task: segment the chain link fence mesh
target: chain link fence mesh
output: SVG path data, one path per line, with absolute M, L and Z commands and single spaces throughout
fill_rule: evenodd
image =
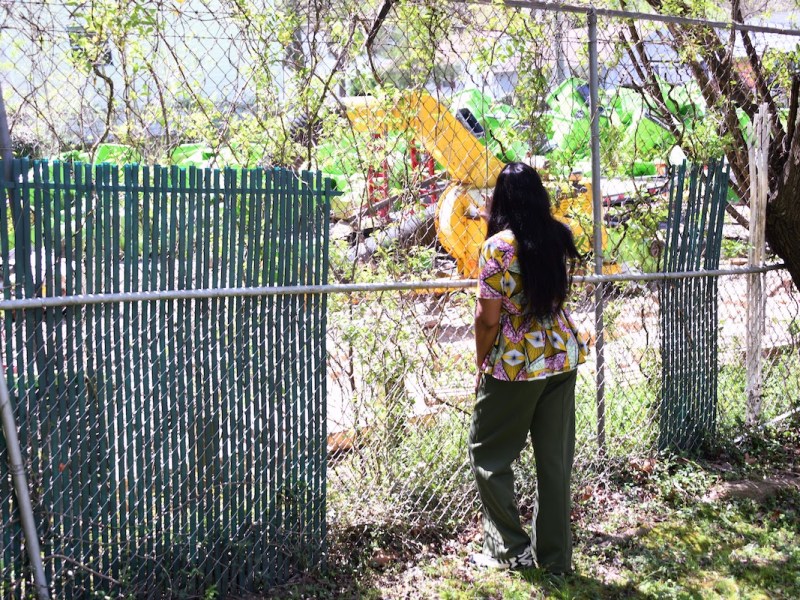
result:
M 327 311 L 327 520 L 332 532 L 374 523 L 399 525 L 409 541 L 472 521 L 478 506 L 466 456 L 466 439 L 471 411 L 473 288 L 445 289 L 435 281 L 475 277 L 475 251 L 485 232 L 478 214 L 502 163 L 521 159 L 544 173 L 557 214 L 572 227 L 582 251 L 591 254 L 593 234 L 589 39 L 592 34 L 585 11 L 541 4 L 413 1 L 267 3 L 257 0 L 117 1 L 53 2 L 22 0 L 0 4 L 2 83 L 16 153 L 60 161 L 160 163 L 185 167 L 277 167 L 316 169 L 334 180 L 340 195 L 333 199 L 330 255 L 332 284 L 433 281 L 426 289 L 331 293 Z M 687 159 L 699 165 L 726 153 L 731 179 L 720 250 L 722 270 L 747 265 L 749 207 L 749 132 L 757 102 L 769 97 L 785 123 L 799 33 L 787 19 L 784 34 L 765 28 L 726 28 L 689 20 L 615 16 L 600 12 L 596 23 L 604 274 L 629 276 L 603 285 L 604 368 L 598 377 L 595 353 L 578 374 L 576 491 L 603 477 L 610 465 L 647 457 L 658 449 L 662 380 L 660 284 L 645 276 L 663 270 L 671 167 Z M 760 424 L 798 409 L 799 296 L 786 270 L 761 273 L 765 299 Z M 748 405 L 746 358 L 748 276 L 731 274 L 718 277 L 718 380 L 716 442 L 732 441 L 744 432 Z M 571 305 L 577 322 L 595 342 L 596 283 L 577 282 Z M 522 505 L 534 505 L 533 456 L 526 450 L 517 471 Z M 9 485 L 1 488 L 4 524 L 15 519 Z M 603 384 L 603 439 L 598 436 L 597 388 Z M 106 565 L 91 562 L 94 580 L 102 588 Z M 590 255 L 580 276 L 594 270 Z

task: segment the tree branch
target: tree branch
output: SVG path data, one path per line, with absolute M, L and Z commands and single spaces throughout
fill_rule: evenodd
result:
M 652 63 L 641 38 L 633 23 L 629 21 L 628 28 L 632 40 L 632 44 L 626 41 L 626 48 L 633 65 L 644 86 L 639 90 L 646 92 L 643 96 L 649 108 L 653 108 L 650 102 L 654 102 L 657 106 L 661 120 L 669 126 L 670 132 L 679 143 L 683 138 L 684 128 L 678 126 L 675 117 L 669 109 L 663 98 L 659 84 Z
M 393 7 L 397 0 L 384 0 L 383 4 L 367 35 L 364 47 L 368 53 L 371 52 L 372 46 L 377 36 L 381 29 L 386 18 L 392 7 Z
M 104 143 L 110 133 L 112 116 L 114 103 L 114 84 L 111 78 L 101 71 L 101 68 L 96 64 L 92 67 L 94 73 L 105 82 L 108 88 L 108 96 L 106 105 L 105 128 L 103 134 L 95 141 L 90 150 L 90 155 L 93 162 L 94 160 L 96 151 L 100 144 Z
M 778 110 L 773 97 L 768 87 L 761 67 L 761 63 L 751 39 L 748 31 L 740 30 L 740 34 L 748 57 L 749 63 L 753 73 L 757 89 L 763 101 L 767 102 L 770 113 L 777 117 Z M 785 133 L 780 124 L 780 119 L 771 119 L 772 123 L 772 130 L 776 143 L 778 147 L 783 147 Z M 741 9 L 741 0 L 733 0 L 732 4 L 733 16 L 734 20 L 740 23 L 744 22 L 743 15 Z M 749 115 L 752 119 L 755 113 Z
M 792 77 L 792 81 L 790 95 L 790 104 L 787 122 L 787 135 L 784 142 L 784 151 L 788 153 L 790 147 L 793 142 L 793 140 L 796 130 L 796 123 L 798 112 L 798 96 L 800 93 L 800 78 L 796 72 Z

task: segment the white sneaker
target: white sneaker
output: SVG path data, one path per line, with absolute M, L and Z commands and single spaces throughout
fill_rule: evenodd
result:
M 487 569 L 504 570 L 509 569 L 509 561 L 502 561 L 483 553 L 475 553 L 470 555 L 469 559 L 469 563 L 477 567 Z
M 531 547 L 529 545 L 521 554 L 506 560 L 497 559 L 484 553 L 478 553 L 472 554 L 469 558 L 469 562 L 474 565 L 481 568 L 502 570 L 532 568 L 534 564 Z
M 535 566 L 534 558 L 533 558 L 531 546 L 527 546 L 523 552 L 517 556 L 509 559 L 509 568 L 514 569 L 520 569 L 531 568 Z

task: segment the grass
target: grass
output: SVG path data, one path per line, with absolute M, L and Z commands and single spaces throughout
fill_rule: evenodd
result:
M 272 598 L 438 598 L 453 600 L 535 598 L 679 598 L 717 599 L 800 598 L 800 466 L 800 418 L 771 431 L 745 440 L 739 445 L 716 450 L 702 460 L 662 456 L 633 460 L 618 460 L 590 483 L 574 490 L 575 575 L 555 579 L 536 569 L 512 573 L 474 569 L 466 561 L 470 553 L 480 549 L 480 528 L 476 518 L 460 528 L 363 526 L 333 533 L 327 573 L 305 574 L 270 593 Z

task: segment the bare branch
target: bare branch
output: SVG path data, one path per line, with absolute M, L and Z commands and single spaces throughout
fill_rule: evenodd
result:
M 100 137 L 95 141 L 90 150 L 90 155 L 93 161 L 98 147 L 107 140 L 112 124 L 114 104 L 114 84 L 112 79 L 102 71 L 101 67 L 97 65 L 93 65 L 93 72 L 106 83 L 108 91 L 106 106 L 106 112 L 104 122 L 104 130 Z
M 776 104 L 767 84 L 763 73 L 761 63 L 751 39 L 748 31 L 741 30 L 740 34 L 746 51 L 757 89 L 763 101 L 767 102 L 771 114 L 776 116 L 779 114 Z M 775 142 L 779 147 L 783 146 L 785 133 L 778 118 L 771 119 L 772 125 L 772 133 L 775 138 Z M 733 16 L 734 20 L 743 24 L 744 20 L 741 8 L 741 0 L 733 0 L 732 4 Z M 752 118 L 755 113 L 748 115 Z
M 382 27 L 389 12 L 396 2 L 398 0 L 384 0 L 383 4 L 367 35 L 364 46 L 368 53 L 370 52 L 373 44 Z

